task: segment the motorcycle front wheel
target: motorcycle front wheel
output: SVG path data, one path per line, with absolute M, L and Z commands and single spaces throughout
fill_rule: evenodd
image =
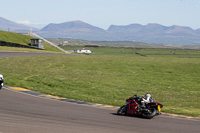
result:
M 155 108 L 151 108 L 153 109 L 149 109 L 148 112 L 141 113 L 143 114 L 141 115 L 145 118 L 151 119 L 152 118 L 156 115 L 157 112 Z
M 2 89 L 3 85 L 2 81 L 0 84 L 0 91 Z
M 117 115 L 126 115 L 126 106 L 125 105 L 121 107 L 117 110 Z

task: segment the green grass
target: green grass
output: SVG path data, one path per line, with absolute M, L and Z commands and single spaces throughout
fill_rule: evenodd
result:
M 94 52 L 93 53 L 92 55 L 129 55 L 134 56 L 143 55 L 147 57 L 172 57 L 189 58 L 200 58 L 200 50 L 191 50 L 173 49 L 152 49 L 134 48 L 129 48 L 105 47 L 92 47 L 74 46 L 64 46 L 63 49 L 68 50 L 73 50 L 85 48 L 85 49 L 89 49 Z M 135 54 L 138 53 L 140 54 Z
M 142 95 L 150 92 L 154 98 L 154 100 L 164 104 L 163 111 L 173 113 L 184 114 L 192 116 L 200 116 L 200 104 L 198 103 L 200 94 L 200 86 L 199 82 L 200 72 L 200 60 L 197 58 L 199 51 L 187 51 L 187 52 L 179 51 L 184 56 L 182 57 L 171 54 L 170 56 L 166 55 L 166 51 L 160 51 L 163 55 L 157 54 L 153 54 L 151 50 L 146 49 L 139 51 L 148 55 L 145 57 L 135 54 L 130 50 L 139 50 L 137 49 L 128 49 L 127 51 L 123 49 L 97 48 L 92 55 L 79 55 L 69 56 L 65 55 L 55 56 L 18 57 L 7 58 L 5 59 L 0 59 L 1 64 L 0 69 L 5 78 L 5 84 L 15 86 L 22 87 L 48 94 L 52 94 L 57 96 L 69 98 L 96 103 L 108 104 L 113 105 L 120 106 L 124 104 L 126 98 L 135 94 Z M 188 52 L 195 55 L 195 58 L 189 57 L 185 58 Z
M 57 53 L 61 53 L 65 54 L 63 52 L 56 48 L 52 46 L 45 43 L 44 42 L 44 47 L 45 49 L 41 51 L 46 52 Z
M 76 46 L 79 45 L 77 46 L 92 45 L 102 46 L 119 47 L 124 47 L 141 48 L 159 48 L 176 49 L 200 49 L 200 45 L 181 45 L 165 44 L 150 44 L 143 42 L 126 41 L 87 41 L 81 40 L 65 39 L 47 39 L 50 41 L 57 44 L 63 44 L 72 46 Z
M 15 43 L 28 46 L 26 45 L 30 44 L 30 39 L 35 38 L 27 35 L 25 35 L 11 32 L 1 31 L 0 32 L 0 41 L 10 42 L 11 43 Z M 0 46 L 0 50 L 7 51 L 20 51 L 35 52 L 43 52 L 64 53 L 54 47 L 49 45 L 45 43 L 44 45 L 45 49 L 46 50 L 35 49 L 27 48 L 11 47 L 4 46 Z
M 45 47 L 45 50 L 36 49 L 26 48 L 14 47 L 0 46 L 0 51 L 11 51 L 26 52 L 31 52 L 46 53 L 64 53 L 59 50 L 55 48 L 53 48 L 53 47 L 46 44 L 44 45 Z M 45 45 L 47 45 L 46 47 Z
M 23 45 L 28 45 L 30 43 L 30 39 L 34 38 L 33 37 L 21 34 L 11 32 L 1 31 L 0 32 L 0 40 L 3 41 L 8 42 L 15 43 Z

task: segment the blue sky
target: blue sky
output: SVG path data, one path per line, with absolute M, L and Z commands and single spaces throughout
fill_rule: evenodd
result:
M 13 21 L 23 23 L 40 28 L 50 23 L 61 23 L 71 21 L 79 20 L 101 28 L 106 29 L 111 25 L 126 25 L 136 23 L 140 24 L 145 25 L 149 23 L 156 23 L 167 26 L 175 25 L 186 26 L 196 29 L 200 28 L 200 0 L 0 0 L 1 5 L 0 12 L 0 17 Z

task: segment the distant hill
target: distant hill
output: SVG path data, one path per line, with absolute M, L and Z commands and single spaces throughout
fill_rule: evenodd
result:
M 72 22 L 67 22 L 59 24 L 50 24 L 43 28 L 42 30 L 37 33 L 46 38 L 61 38 L 78 39 L 92 41 L 133 41 L 137 42 L 154 43 L 159 44 L 157 43 L 166 44 L 171 44 L 192 45 L 196 45 L 200 44 L 200 29 L 194 30 L 192 28 L 188 27 L 174 25 L 169 27 L 158 24 L 151 23 L 146 25 L 134 24 L 127 25 L 123 26 L 112 25 L 106 30 L 99 28 L 83 22 L 79 21 L 70 21 Z
M 132 25 L 123 26 L 119 26 L 111 25 L 108 29 L 108 31 L 115 33 L 120 33 L 131 34 L 140 35 L 138 34 L 145 35 L 168 35 L 183 36 L 187 35 L 191 36 L 200 35 L 200 34 L 196 33 L 199 31 L 197 30 L 193 30 L 193 29 L 189 27 L 177 26 L 176 25 L 172 26 L 169 27 L 158 24 L 150 24 L 146 25 L 134 24 L 130 24 Z
M 93 41 L 126 41 L 141 42 L 155 44 L 171 44 L 192 45 L 200 45 L 200 29 L 195 30 L 189 27 L 175 25 L 171 26 L 164 26 L 159 24 L 153 23 L 152 23 L 145 25 L 138 24 L 122 25 L 112 25 L 106 30 L 89 24 L 81 21 L 71 21 L 69 22 L 68 22 L 56 24 L 51 23 L 43 28 L 44 29 L 38 30 L 33 28 L 33 31 L 45 38 L 62 38 L 75 39 Z M 0 17 L 0 30 L 8 31 L 8 29 L 13 32 L 28 32 L 30 29 L 30 27 L 10 21 Z
M 15 32 L 26 32 L 30 31 L 30 29 L 31 27 L 21 24 L 19 24 L 15 22 L 5 19 L 1 17 L 0 18 L 0 30 L 6 31 L 10 30 L 8 31 Z M 34 31 L 38 31 L 38 29 L 34 28 L 31 29 Z
M 71 22 L 67 22 L 58 24 L 54 24 L 52 23 L 48 25 L 42 29 L 40 30 L 43 31 L 61 31 L 65 32 L 69 30 L 71 31 L 76 30 L 74 31 L 78 30 L 83 31 L 88 31 L 88 29 L 91 33 L 92 31 L 99 32 L 104 32 L 104 30 L 102 29 L 91 25 L 83 22 L 81 21 L 69 21 Z
M 192 28 L 188 27 L 179 26 L 173 25 L 175 26 L 169 26 L 169 27 L 157 24 L 140 25 L 138 24 L 130 24 L 132 25 L 123 26 L 119 26 L 111 25 L 108 29 L 108 31 L 118 37 L 118 41 L 121 40 L 132 41 L 136 41 L 150 43 L 155 43 L 170 44 L 174 44 L 193 45 L 200 44 L 200 29 L 194 30 Z
M 75 39 L 92 40 L 101 40 L 101 39 L 106 37 L 108 33 L 105 30 L 91 25 L 83 22 L 81 21 L 69 21 L 71 22 L 67 22 L 58 24 L 50 24 L 45 27 L 38 32 L 38 34 L 42 35 L 43 37 L 50 38 L 68 38 Z

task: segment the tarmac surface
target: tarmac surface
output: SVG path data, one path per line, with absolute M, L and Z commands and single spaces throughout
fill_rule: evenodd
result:
M 53 55 L 68 55 L 66 54 L 61 54 L 47 53 L 42 53 L 28 52 L 22 52 L 8 51 L 0 51 L 0 58 L 16 57 L 19 56 L 38 56 Z
M 200 133 L 200 120 L 189 119 L 177 117 L 173 117 L 165 115 L 161 115 L 157 116 L 152 119 L 145 119 L 137 117 L 129 116 L 120 116 L 116 115 L 116 109 L 112 108 L 107 108 L 104 106 L 100 107 L 85 103 L 77 102 L 72 102 L 64 100 L 61 98 L 51 98 L 40 95 L 33 92 L 29 91 L 31 93 L 23 93 L 29 90 L 20 89 L 20 91 L 16 89 L 11 89 L 8 87 L 3 87 L 0 91 L 0 133 L 66 133 L 161 133 Z M 0 58 L 10 57 L 15 56 L 29 56 L 29 53 L 14 53 L 5 55 L 0 52 Z
M 80 104 L 62 101 L 55 99 L 51 99 L 46 97 L 42 97 L 24 93 L 8 89 L 4 87 L 0 92 L 0 133 L 56 133 L 81 133 L 105 133 L 103 132 L 111 133 L 121 133 L 119 132 L 128 133 L 188 133 L 200 133 L 200 120 L 195 120 L 182 118 L 170 117 L 165 115 L 161 115 L 157 116 L 152 119 L 145 119 L 137 117 L 127 116 L 120 116 L 116 115 L 116 110 L 112 109 L 91 106 L 86 104 Z

